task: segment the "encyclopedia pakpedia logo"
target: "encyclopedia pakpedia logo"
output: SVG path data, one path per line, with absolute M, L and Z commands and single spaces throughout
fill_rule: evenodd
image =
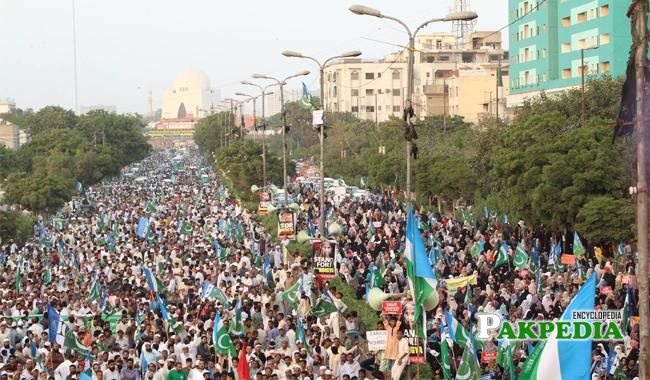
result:
M 477 340 L 488 340 L 494 337 L 493 332 L 497 332 L 496 339 L 507 339 L 511 341 L 530 340 L 546 340 L 553 338 L 560 340 L 582 340 L 586 339 L 603 340 L 623 340 L 620 324 L 623 318 L 623 310 L 616 310 L 596 311 L 592 310 L 584 311 L 575 310 L 571 312 L 570 319 L 553 321 L 543 320 L 539 321 L 527 320 L 513 321 L 503 320 L 500 313 L 477 313 L 478 325 Z

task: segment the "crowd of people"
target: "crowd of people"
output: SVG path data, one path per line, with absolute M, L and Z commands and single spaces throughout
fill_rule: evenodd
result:
M 272 236 L 237 199 L 192 152 L 167 150 L 158 152 L 138 164 L 124 168 L 121 176 L 93 186 L 64 206 L 55 216 L 41 216 L 32 240 L 22 243 L 9 241 L 0 246 L 0 379 L 156 379 L 343 379 L 347 380 L 400 379 L 411 360 L 405 320 L 394 315 L 376 319 L 376 325 L 367 326 L 356 310 L 349 310 L 341 291 L 313 271 L 311 256 L 289 250 L 289 241 Z M 500 312 L 510 320 L 558 318 L 586 277 L 595 272 L 601 291 L 596 302 L 599 309 L 623 309 L 628 293 L 633 315 L 637 315 L 637 294 L 634 276 L 634 247 L 626 246 L 622 253 L 586 244 L 587 252 L 575 265 L 561 265 L 554 251 L 571 252 L 573 232 L 529 228 L 521 221 L 512 226 L 494 218 L 458 219 L 437 213 L 415 212 L 438 279 L 439 305 L 426 314 L 426 360 L 435 379 L 448 376 L 442 368 L 441 344 L 448 341 L 451 347 L 451 374 L 457 372 L 464 347 L 450 340 L 445 311 L 454 316 L 469 332 L 476 324 L 475 311 Z M 317 240 L 321 211 L 327 214 L 328 225 L 337 222 L 342 228 L 333 247 L 336 272 L 363 300 L 369 288 L 379 287 L 388 294 L 409 291 L 405 258 L 406 211 L 393 192 L 375 193 L 364 199 L 327 200 L 325 210 L 319 210 L 318 196 L 298 183 L 292 188 L 298 206 L 296 230 L 310 230 Z M 638 376 L 638 324 L 632 319 L 623 342 L 594 342 L 592 374 L 597 378 L 613 378 L 615 373 L 631 379 Z M 525 241 L 529 252 L 538 252 L 525 271 L 510 264 L 495 267 L 496 253 L 505 240 L 512 256 L 519 241 Z M 386 349 L 369 352 L 365 333 L 369 330 L 388 330 Z M 507 378 L 509 371 L 494 360 L 480 364 L 483 377 L 497 379 Z M 515 344 L 512 367 L 517 374 L 530 352 L 530 341 Z M 457 289 L 448 289 L 444 280 L 473 275 L 475 282 Z M 497 352 L 497 341 L 485 341 L 480 351 Z M 381 268 L 379 280 L 371 277 L 374 268 Z M 325 301 L 331 308 L 318 308 Z

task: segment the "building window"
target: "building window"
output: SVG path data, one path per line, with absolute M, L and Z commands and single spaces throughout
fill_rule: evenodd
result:
M 381 74 L 383 73 L 377 73 L 377 78 L 381 78 Z
M 337 96 L 337 88 L 336 86 L 332 86 L 332 95 L 330 95 L 334 98 L 338 97 Z
M 358 106 L 352 106 L 351 108 L 351 112 L 356 113 L 358 113 Z
M 333 75 L 333 82 L 337 82 L 338 73 L 336 72 L 334 72 Z
M 578 24 L 583 23 L 587 21 L 587 12 L 585 11 L 586 12 L 582 12 L 577 15 L 577 22 Z
M 438 50 L 442 49 L 442 40 L 436 40 L 436 49 Z
M 369 113 L 374 113 L 375 111 L 374 106 L 365 106 L 365 111 Z
M 576 47 L 578 50 L 587 48 L 587 46 L 586 39 L 581 39 L 576 42 Z
M 542 51 L 542 58 L 545 59 L 546 57 L 546 49 L 545 47 Z
M 351 96 L 355 97 L 359 95 L 359 90 L 357 89 L 351 89 Z
M 571 69 L 569 68 L 567 68 L 562 70 L 562 79 L 570 79 L 571 77 Z
M 368 80 L 373 80 L 374 78 L 374 73 L 365 73 L 365 79 Z
M 401 96 L 401 89 L 393 89 L 392 92 L 393 96 Z
M 401 107 L 399 105 L 396 105 L 392 106 L 392 108 L 393 112 L 397 113 L 401 112 Z
M 546 82 L 547 80 L 547 73 L 544 73 L 543 76 L 543 82 Z
M 382 111 L 382 106 L 378 106 L 378 111 Z
M 365 95 L 367 96 L 371 96 L 374 95 L 374 90 L 372 89 L 366 89 L 365 91 Z
M 600 36 L 600 43 L 601 45 L 608 44 L 610 41 L 610 37 L 609 33 L 605 33 L 601 35 Z
M 543 24 L 542 27 L 542 33 L 545 32 L 546 32 L 546 24 Z
M 610 65 L 609 61 L 605 61 L 600 64 L 600 71 L 603 73 L 609 73 L 610 71 Z
M 351 74 L 351 80 L 359 80 L 359 73 L 357 71 L 353 71 Z
M 562 53 L 566 53 L 571 51 L 571 44 L 569 43 L 563 43 L 561 47 L 561 51 Z
M 561 21 L 561 26 L 567 28 L 565 27 L 569 27 L 571 24 L 571 22 L 570 17 L 563 17 Z
M 398 71 L 393 71 L 392 74 L 392 79 L 395 80 L 399 80 L 400 78 L 400 72 Z
M 609 7 L 608 5 L 604 5 L 600 7 L 599 14 L 600 17 L 604 17 L 608 15 L 609 13 Z

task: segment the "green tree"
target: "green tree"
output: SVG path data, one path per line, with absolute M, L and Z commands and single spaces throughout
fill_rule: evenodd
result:
M 194 140 L 202 154 L 212 153 L 222 146 L 222 142 L 226 140 L 224 137 L 227 132 L 227 120 L 231 113 L 225 112 L 220 112 L 220 113 L 209 116 L 200 120 L 194 131 Z
M 0 212 L 0 236 L 5 243 L 11 240 L 18 242 L 25 242 L 33 235 L 33 227 L 36 223 L 36 218 L 32 214 L 20 212 Z
M 0 145 L 0 181 L 1 181 L 12 172 L 15 170 L 17 163 L 17 157 L 16 152 L 7 148 L 3 145 Z
M 234 187 L 238 194 L 249 200 L 254 199 L 250 190 L 252 185 L 262 186 L 263 182 L 263 172 L 262 149 L 261 145 L 249 140 L 246 141 L 235 141 L 228 146 L 223 147 L 217 151 L 215 163 L 215 169 L 223 171 L 226 176 L 231 179 Z M 267 167 L 267 179 L 273 183 L 278 184 L 283 182 L 283 176 L 282 161 L 278 158 L 273 156 L 267 155 L 266 161 Z M 288 175 L 293 175 L 294 171 L 288 164 L 287 171 Z
M 78 123 L 78 118 L 73 111 L 64 109 L 58 106 L 48 106 L 25 118 L 26 124 L 22 125 L 18 124 L 23 128 L 27 129 L 32 136 L 34 136 L 48 130 L 55 129 L 72 129 L 76 127 Z
M 627 241 L 634 236 L 633 226 L 635 215 L 634 210 L 630 201 L 622 198 L 615 198 L 609 195 L 595 196 L 590 200 L 581 208 L 576 217 L 576 229 L 582 232 L 585 237 L 594 244 L 606 244 L 617 243 L 621 241 Z
M 12 185 L 6 188 L 6 198 L 9 203 L 18 203 L 33 211 L 53 213 L 57 209 L 65 202 L 71 199 L 74 182 L 71 178 L 67 178 L 56 175 L 50 175 L 44 170 L 39 170 L 30 175 L 23 173 L 13 173 L 5 180 Z

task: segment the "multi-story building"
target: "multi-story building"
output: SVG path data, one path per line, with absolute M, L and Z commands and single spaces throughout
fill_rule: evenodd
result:
M 448 93 L 448 115 L 462 115 L 465 121 L 476 123 L 483 117 L 490 116 L 505 118 L 505 98 L 508 94 L 508 72 L 502 69 L 502 78 L 503 86 L 497 87 L 496 71 L 488 69 L 473 69 L 458 69 L 447 81 Z
M 510 51 L 510 95 L 507 102 L 512 107 L 520 104 L 528 97 L 537 95 L 542 91 L 549 93 L 566 89 L 580 84 L 583 76 L 609 74 L 615 77 L 625 74 L 629 50 L 631 45 L 630 23 L 626 15 L 631 0 L 509 0 L 509 19 L 512 24 L 509 29 Z
M 6 114 L 14 112 L 15 108 L 15 103 L 13 99 L 7 98 L 0 98 L 0 114 Z
M 496 70 L 500 61 L 507 67 L 507 53 L 501 46 L 500 32 L 475 32 L 467 36 L 463 49 L 456 49 L 456 35 L 449 33 L 438 33 L 417 36 L 415 43 L 413 94 L 415 112 L 419 117 L 425 116 L 449 114 L 448 89 L 447 80 L 460 70 L 473 70 L 477 75 L 481 74 L 496 87 Z M 402 117 L 407 91 L 407 55 L 404 51 L 400 53 L 392 53 L 379 60 L 345 59 L 331 63 L 325 69 L 325 103 L 328 110 L 335 112 L 350 112 L 362 119 L 380 122 L 387 120 L 392 116 Z M 475 119 L 476 113 L 466 115 Z
M 280 113 L 282 104 L 281 99 L 279 88 L 275 87 L 271 87 L 268 91 L 273 91 L 273 94 L 269 95 L 265 95 L 265 116 L 268 117 Z M 283 92 L 285 104 L 289 102 L 293 102 L 297 101 L 301 99 L 303 94 L 302 89 L 294 88 L 288 88 L 284 87 Z M 246 105 L 250 108 L 244 108 L 248 113 L 252 113 L 252 105 Z M 257 112 L 261 114 L 261 108 L 257 107 Z
M 21 146 L 29 141 L 30 137 L 25 131 L 20 129 L 18 125 L 12 123 L 6 120 L 0 119 L 0 144 L 10 149 L 17 149 Z

